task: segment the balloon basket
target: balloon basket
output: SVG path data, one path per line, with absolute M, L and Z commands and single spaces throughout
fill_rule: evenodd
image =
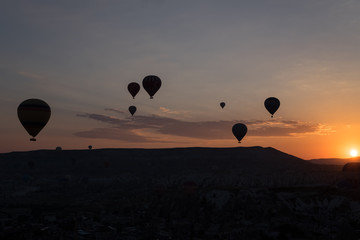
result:
M 36 139 L 34 138 L 30 138 L 30 141 L 36 141 Z

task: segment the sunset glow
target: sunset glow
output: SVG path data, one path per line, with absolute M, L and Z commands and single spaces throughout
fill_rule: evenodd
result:
M 358 151 L 356 149 L 352 149 L 350 152 L 350 155 L 353 157 L 357 157 L 358 155 Z
M 95 148 L 161 148 L 184 147 L 246 147 L 253 146 L 272 147 L 303 159 L 324 158 L 349 158 L 350 149 L 360 149 L 355 143 L 360 140 L 360 111 L 354 111 L 360 104 L 358 94 L 360 90 L 360 52 L 359 43 L 360 1 L 230 1 L 226 4 L 220 1 L 194 1 L 190 2 L 164 1 L 80 1 L 74 6 L 63 1 L 23 1 L 23 5 L 10 0 L 0 8 L 0 27 L 7 31 L 0 39 L 0 103 L 1 119 L 0 152 L 53 149 L 60 145 L 63 149 L 83 149 L 91 145 Z M 33 142 L 17 118 L 16 110 L 20 103 L 29 98 L 42 99 L 52 108 L 50 120 Z M 142 80 L 146 75 L 157 75 L 163 83 L 152 100 L 143 87 Z M 240 145 L 232 132 L 232 126 L 237 123 L 244 123 L 248 130 Z M 264 106 L 264 101 L 271 96 L 279 99 L 280 105 L 273 117 Z M 134 99 L 127 87 L 133 81 L 141 86 Z M 128 106 L 135 106 L 137 110 L 132 118 Z

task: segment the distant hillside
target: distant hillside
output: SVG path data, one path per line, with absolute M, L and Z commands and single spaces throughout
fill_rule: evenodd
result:
M 41 150 L 25 152 L 16 152 L 0 154 L 0 181 L 5 189 L 11 190 L 12 186 L 19 186 L 23 184 L 28 184 L 42 188 L 56 188 L 59 184 L 70 183 L 74 186 L 79 183 L 79 186 L 86 187 L 86 183 L 97 184 L 109 186 L 121 184 L 143 188 L 159 184 L 168 185 L 177 185 L 182 182 L 193 181 L 209 185 L 262 186 L 292 186 L 298 184 L 328 184 L 333 182 L 341 168 L 333 165 L 318 165 L 277 150 L 273 148 L 253 147 L 239 147 L 235 148 L 183 148 L 161 149 L 106 149 L 84 150 Z
M 85 150 L 43 150 L 24 152 L 16 152 L 0 154 L 0 172 L 5 174 L 27 172 L 31 169 L 32 172 L 37 172 L 42 175 L 45 174 L 84 174 L 89 175 L 105 174 L 109 175 L 123 173 L 163 174 L 198 173 L 196 174 L 242 172 L 247 171 L 266 172 L 281 171 L 298 168 L 304 168 L 311 167 L 311 163 L 291 155 L 284 153 L 273 148 L 251 147 L 238 147 L 236 148 L 183 148 L 161 149 L 107 149 Z
M 329 165 L 317 165 L 272 148 L 252 147 L 240 147 L 236 148 L 184 148 L 162 149 L 108 149 L 86 150 L 45 150 L 0 154 L 0 207 L 1 221 L 7 223 L 0 233 L 0 239 L 56 239 L 48 234 L 61 235 L 68 239 L 229 239 L 254 239 L 254 233 L 259 233 L 255 239 L 324 239 L 334 229 L 340 232 L 343 238 L 342 226 L 347 232 L 352 223 L 359 219 L 359 213 L 343 224 L 343 219 L 358 211 L 360 205 L 349 199 L 358 198 L 357 192 L 350 198 L 346 198 L 346 192 L 334 187 L 342 175 L 341 166 Z M 302 235 L 309 229 L 315 229 L 324 234 Z M 199 237 L 187 235 L 187 232 L 199 232 Z M 289 235 L 293 231 L 300 237 Z M 20 235 L 13 235 L 13 231 L 18 231 Z M 160 236 L 156 231 L 166 234 Z
M 346 163 L 353 162 L 360 162 L 360 157 L 357 157 L 353 158 L 329 158 L 313 159 L 308 161 L 314 164 L 319 164 L 336 165 L 345 165 Z

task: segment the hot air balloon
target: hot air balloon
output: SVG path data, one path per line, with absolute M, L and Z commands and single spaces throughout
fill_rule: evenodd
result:
M 129 91 L 133 98 L 134 99 L 137 94 L 140 90 L 140 86 L 139 84 L 135 82 L 132 82 L 128 84 L 128 91 Z
M 225 106 L 225 102 L 221 102 L 220 104 L 221 108 L 224 108 Z
M 132 116 L 133 116 L 137 109 L 135 106 L 130 106 L 129 109 L 128 109 Z
M 147 92 L 150 96 L 150 99 L 153 99 L 154 94 L 160 89 L 161 85 L 161 81 L 159 77 L 153 75 L 149 75 L 144 78 L 142 82 L 143 87 Z
M 246 125 L 241 123 L 236 123 L 238 124 L 233 125 L 232 130 L 233 133 L 235 137 L 236 137 L 239 142 L 240 143 L 243 138 L 246 134 L 247 133 L 247 129 Z
M 278 109 L 280 105 L 280 101 L 276 98 L 274 97 L 270 97 L 266 99 L 264 103 L 265 107 L 267 110 L 271 115 L 272 118 L 273 116 L 273 115 Z
M 51 110 L 48 104 L 42 100 L 38 99 L 29 99 L 24 101 L 18 106 L 17 111 L 18 117 L 21 123 L 25 129 L 33 138 L 30 139 L 30 141 L 36 141 L 35 137 L 46 125 L 51 115 Z

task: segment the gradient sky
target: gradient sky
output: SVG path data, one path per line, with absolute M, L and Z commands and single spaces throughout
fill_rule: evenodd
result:
M 58 1 L 2 0 L 0 11 L 0 101 L 1 119 L 0 152 L 19 151 L 37 149 L 53 149 L 57 146 L 67 149 L 83 149 L 90 145 L 96 148 L 118 147 L 123 148 L 132 147 L 151 148 L 203 146 L 213 147 L 270 146 L 305 159 L 324 157 L 350 157 L 349 152 L 352 147 L 360 150 L 360 14 L 360 2 L 355 0 L 320 0 L 196 1 L 130 0 L 126 1 L 106 0 Z M 17 119 L 16 109 L 21 102 L 29 98 L 44 99 L 51 107 L 52 115 L 48 124 L 37 137 L 37 142 L 29 142 L 30 138 Z M 150 74 L 158 75 L 164 83 L 152 101 L 142 88 L 134 100 L 127 91 L 127 84 L 134 81 L 140 83 L 145 76 Z M 272 96 L 279 98 L 282 103 L 273 120 L 262 104 L 266 98 Z M 231 133 L 231 126 L 239 121 L 248 125 L 248 133 L 240 145 Z M 135 105 L 138 109 L 133 120 L 127 110 L 130 105 Z M 222 110 L 219 105 L 223 100 L 228 105 Z

